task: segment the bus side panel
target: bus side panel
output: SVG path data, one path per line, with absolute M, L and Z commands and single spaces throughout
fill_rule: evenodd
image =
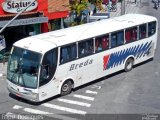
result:
M 39 101 L 42 101 L 49 98 L 54 96 L 60 93 L 59 92 L 57 89 L 59 85 L 59 80 L 57 79 L 53 79 L 55 80 L 52 80 L 48 83 L 40 87 L 38 91 L 39 91 Z
M 97 62 L 97 68 L 98 68 L 96 72 L 97 76 L 95 77 L 98 78 L 114 73 L 123 69 L 124 69 L 126 60 L 130 57 L 133 57 L 134 59 L 134 64 L 138 64 L 139 63 L 147 60 L 154 57 L 154 47 L 156 43 L 155 44 L 155 39 L 153 36 L 152 38 L 148 38 L 134 42 L 124 45 L 114 48 L 111 49 L 100 53 L 97 53 L 95 56 L 95 58 Z
M 60 87 L 59 91 L 61 88 L 61 87 L 65 80 L 66 80 L 70 79 L 74 81 L 74 86 L 78 86 L 82 84 L 82 82 L 80 78 L 80 76 L 82 73 L 83 72 L 79 70 L 77 66 L 75 69 L 76 62 L 77 60 L 69 62 L 59 65 L 58 70 L 56 76 L 56 78 L 60 80 L 59 89 Z
M 57 74 L 57 78 L 61 79 L 63 81 L 67 79 L 72 78 L 74 82 L 74 87 L 76 87 L 94 80 L 110 74 L 114 73 L 123 69 L 124 69 L 125 63 L 128 57 L 134 57 L 134 63 L 137 64 L 146 60 L 153 57 L 154 56 L 154 52 L 155 36 L 134 42 L 131 43 L 107 50 L 103 52 L 98 53 L 70 62 L 67 63 L 60 66 L 59 69 L 60 72 Z

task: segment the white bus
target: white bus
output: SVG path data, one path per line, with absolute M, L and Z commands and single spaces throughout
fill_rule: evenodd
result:
M 138 14 L 128 14 L 122 16 L 103 20 L 68 28 L 50 32 L 25 38 L 14 43 L 8 63 L 7 74 L 7 78 L 8 88 L 9 92 L 17 96 L 36 102 L 42 101 L 51 97 L 59 94 L 64 95 L 69 94 L 72 90 L 74 88 L 97 79 L 116 72 L 121 70 L 130 71 L 134 65 L 142 62 L 154 57 L 154 53 L 156 48 L 157 40 L 158 24 L 156 18 L 151 16 Z

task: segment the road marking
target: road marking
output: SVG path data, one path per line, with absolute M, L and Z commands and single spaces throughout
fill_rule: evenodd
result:
M 79 98 L 87 100 L 94 101 L 94 99 L 95 98 L 86 96 L 75 94 L 72 96 Z
M 90 88 L 94 88 L 101 89 L 101 86 L 95 85 L 94 85 Z
M 54 114 L 52 113 L 43 111 L 35 109 L 29 108 L 26 108 L 22 109 L 26 112 L 28 112 L 34 114 L 40 114 L 45 115 L 48 114 L 46 115 L 50 114 Z
M 2 75 L 4 74 L 0 73 L 0 77 L 4 76 Z
M 20 109 L 24 107 L 17 105 L 16 105 L 12 108 L 15 109 Z
M 23 108 L 25 109 L 23 109 L 23 110 L 30 113 L 37 114 L 54 114 L 52 113 L 47 112 L 43 111 L 42 111 L 35 109 L 29 108 L 25 108 L 24 107 L 17 105 L 16 105 L 12 108 L 17 110 Z
M 65 99 L 63 99 L 59 98 L 58 101 L 59 101 L 72 104 L 83 106 L 88 107 L 92 106 L 90 105 L 92 104 L 82 102 L 76 101 Z
M 49 107 L 50 108 L 59 110 L 68 112 L 73 113 L 85 115 L 87 112 L 79 110 L 69 108 L 56 105 L 48 103 L 41 104 L 44 105 L 42 106 Z
M 86 90 L 86 93 L 93 94 L 98 94 L 98 92 L 94 91 Z

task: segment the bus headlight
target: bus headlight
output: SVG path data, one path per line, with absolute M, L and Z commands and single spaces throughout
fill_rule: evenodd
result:
M 35 99 L 38 99 L 39 95 L 38 93 L 31 93 L 30 96 Z

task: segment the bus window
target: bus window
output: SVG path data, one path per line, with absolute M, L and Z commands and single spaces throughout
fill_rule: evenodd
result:
M 117 46 L 124 44 L 124 31 L 120 31 L 118 32 L 117 33 Z
M 128 30 L 126 29 L 125 33 L 125 37 L 126 43 L 129 43 L 131 40 L 131 30 L 129 28 Z
M 58 49 L 56 49 L 58 48 L 54 49 L 46 53 L 43 58 L 42 64 L 40 77 L 39 86 L 41 86 L 49 82 L 53 77 L 55 73 L 57 64 L 57 57 L 58 57 L 57 53 Z
M 108 49 L 109 47 L 109 35 L 104 35 L 106 36 L 97 37 L 96 40 L 95 49 L 96 47 L 96 52 L 102 51 Z
M 60 63 L 64 63 L 70 61 L 74 59 L 76 59 L 77 55 L 76 43 L 62 47 L 61 48 L 60 62 Z
M 126 43 L 127 43 L 137 40 L 137 27 L 132 28 L 126 29 L 125 34 L 125 39 Z
M 135 28 L 132 28 L 132 39 L 133 41 L 137 40 L 137 27 L 133 27 Z
M 93 39 L 89 39 L 89 40 L 81 42 L 80 41 L 78 45 L 79 51 L 79 57 L 81 57 L 92 54 L 93 52 Z
M 116 33 L 112 33 L 114 34 L 111 34 L 111 45 L 112 49 L 114 47 L 116 47 L 116 43 L 117 39 Z
M 124 31 L 122 30 L 123 31 L 119 31 L 111 34 L 111 45 L 112 49 L 114 47 L 116 47 L 120 45 L 124 44 Z
M 142 24 L 144 25 L 140 25 L 139 28 L 139 39 L 147 38 L 146 37 L 146 24 Z
M 152 22 L 148 24 L 148 37 L 152 36 L 156 31 L 156 22 L 154 22 L 156 21 Z

